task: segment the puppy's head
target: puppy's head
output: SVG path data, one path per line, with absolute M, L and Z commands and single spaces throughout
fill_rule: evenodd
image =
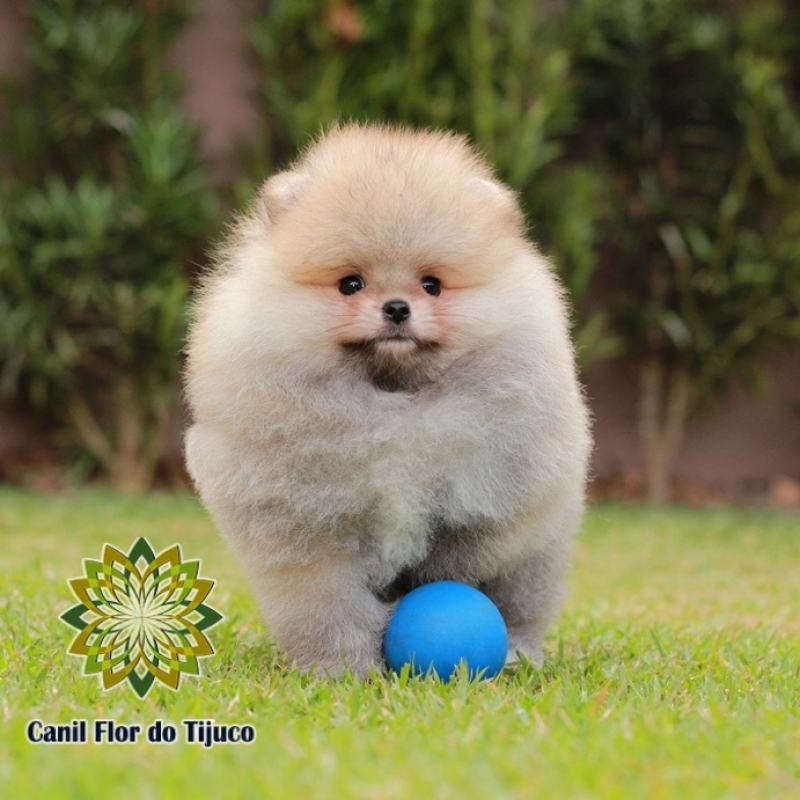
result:
M 362 370 L 382 390 L 408 389 L 433 376 L 442 365 L 493 333 L 505 312 L 503 295 L 515 291 L 508 266 L 526 245 L 522 217 L 513 193 L 495 180 L 489 168 L 459 136 L 378 127 L 348 126 L 336 129 L 311 147 L 289 171 L 274 176 L 263 188 L 257 208 L 269 242 L 269 271 L 279 274 L 282 285 L 296 288 L 287 320 L 309 348 L 333 350 L 342 361 Z

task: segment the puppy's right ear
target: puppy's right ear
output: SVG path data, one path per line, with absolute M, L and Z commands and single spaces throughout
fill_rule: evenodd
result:
M 268 223 L 274 223 L 284 211 L 294 206 L 310 181 L 310 177 L 306 173 L 293 171 L 286 171 L 277 174 L 270 178 L 260 192 L 260 198 L 263 204 Z

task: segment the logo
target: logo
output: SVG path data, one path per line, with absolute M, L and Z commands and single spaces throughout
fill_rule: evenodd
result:
M 134 692 L 142 699 L 157 681 L 174 690 L 178 689 L 182 675 L 200 676 L 199 659 L 214 654 L 214 649 L 204 632 L 222 620 L 222 615 L 205 602 L 214 587 L 214 581 L 199 577 L 200 560 L 182 562 L 180 546 L 175 544 L 156 555 L 146 538 L 138 538 L 127 555 L 109 544 L 104 545 L 101 560 L 84 559 L 84 575 L 67 581 L 78 603 L 58 617 L 65 623 L 78 631 L 68 648 L 67 653 L 84 659 L 83 675 L 100 675 L 102 687 L 108 690 L 127 680 Z

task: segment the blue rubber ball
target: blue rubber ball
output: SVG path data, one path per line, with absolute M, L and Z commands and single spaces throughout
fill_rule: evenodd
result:
M 453 581 L 443 581 L 424 585 L 410 592 L 400 600 L 386 630 L 384 644 L 385 657 L 389 667 L 398 674 L 406 664 L 411 664 L 412 675 L 425 674 L 432 669 L 442 680 L 449 680 L 462 660 L 466 662 L 470 678 L 486 679 L 496 676 L 504 666 L 507 652 L 507 633 L 504 621 L 498 609 L 488 597 L 475 588 Z

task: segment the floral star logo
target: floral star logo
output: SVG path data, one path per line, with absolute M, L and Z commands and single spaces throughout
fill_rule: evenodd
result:
M 103 688 L 108 690 L 127 680 L 133 691 L 143 699 L 157 681 L 177 691 L 182 675 L 200 676 L 199 659 L 214 654 L 214 649 L 204 632 L 222 620 L 222 615 L 205 602 L 214 587 L 214 581 L 199 577 L 200 560 L 182 561 L 180 546 L 176 544 L 157 554 L 145 538 L 138 538 L 127 554 L 108 544 L 104 545 L 101 560 L 83 559 L 84 575 L 67 581 L 78 603 L 59 616 L 61 620 L 78 631 L 68 648 L 68 653 L 85 659 L 83 675 L 100 675 Z

